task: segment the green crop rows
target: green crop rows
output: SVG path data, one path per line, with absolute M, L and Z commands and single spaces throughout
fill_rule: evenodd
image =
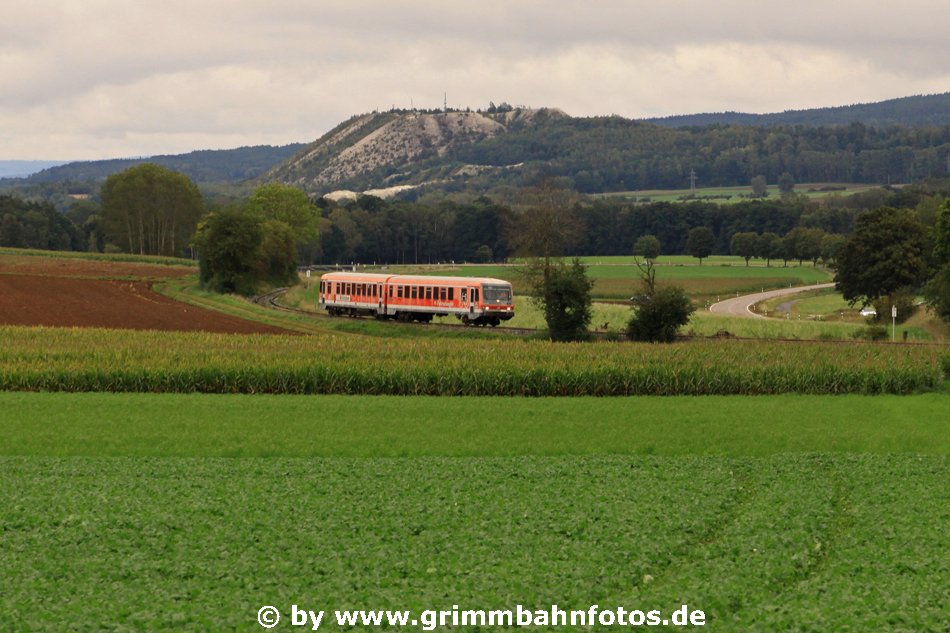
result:
M 946 353 L 935 347 L 870 345 L 803 344 L 793 347 L 783 343 L 702 341 L 670 346 L 613 343 L 560 345 L 535 340 L 496 340 L 382 339 L 360 336 L 332 335 L 302 337 L 225 335 L 27 328 L 0 328 L 0 390 L 163 392 L 573 396 L 578 395 L 678 395 L 800 393 L 906 393 L 940 387 Z
M 338 459 L 102 459 L 0 458 L 0 574 L 8 580 L 0 597 L 5 624 L 15 630 L 256 630 L 255 615 L 261 605 L 389 609 L 512 608 L 516 604 L 586 608 L 591 604 L 672 610 L 685 603 L 706 613 L 710 631 L 845 630 L 938 631 L 946 622 L 948 559 L 944 535 L 948 518 L 946 457 L 844 456 L 782 456 L 761 459 L 626 457 Z

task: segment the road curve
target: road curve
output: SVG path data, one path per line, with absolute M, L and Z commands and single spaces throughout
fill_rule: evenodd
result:
M 760 318 L 767 318 L 752 311 L 750 307 L 759 302 L 776 297 L 795 294 L 807 291 L 834 287 L 835 283 L 823 283 L 807 286 L 799 286 L 740 296 L 715 303 L 709 307 L 709 311 L 714 313 L 737 317 Z

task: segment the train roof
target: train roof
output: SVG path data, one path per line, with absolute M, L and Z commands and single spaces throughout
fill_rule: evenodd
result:
M 333 272 L 322 275 L 321 279 L 332 281 L 365 281 L 413 284 L 455 283 L 459 284 L 474 283 L 509 285 L 512 283 L 502 279 L 482 277 L 444 276 L 428 275 L 400 275 L 373 273 L 345 272 Z
M 481 283 L 510 285 L 511 282 L 495 278 L 479 277 L 448 276 L 402 275 L 394 275 L 390 280 L 391 283 L 411 283 L 420 284 L 450 281 L 456 283 Z

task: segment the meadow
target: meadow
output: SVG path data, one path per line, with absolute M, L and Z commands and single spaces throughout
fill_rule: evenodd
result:
M 695 258 L 675 257 L 661 257 L 656 268 L 658 282 L 673 283 L 684 288 L 693 299 L 701 304 L 706 301 L 715 301 L 738 293 L 743 294 L 798 285 L 806 285 L 830 281 L 832 276 L 825 270 L 808 265 L 804 266 L 758 265 L 745 266 L 744 259 L 731 257 L 708 258 L 705 264 L 700 266 Z M 588 275 L 594 282 L 593 297 L 602 299 L 625 300 L 635 293 L 639 285 L 640 273 L 633 257 L 593 257 L 581 259 L 587 264 Z M 526 295 L 528 289 L 518 265 L 463 265 L 408 266 L 390 267 L 386 270 L 395 274 L 411 273 L 450 276 L 493 277 L 511 281 L 516 294 Z
M 644 190 L 606 194 L 612 197 L 621 197 L 632 201 L 649 202 L 681 202 L 695 200 L 712 200 L 721 204 L 730 204 L 750 199 L 752 192 L 751 186 L 736 186 L 732 187 L 699 187 L 695 189 L 661 190 Z M 847 183 L 802 183 L 795 186 L 794 193 L 812 199 L 819 199 L 831 196 L 846 196 L 880 187 L 880 185 L 874 185 Z M 770 198 L 780 198 L 782 194 L 777 185 L 770 185 L 766 187 Z

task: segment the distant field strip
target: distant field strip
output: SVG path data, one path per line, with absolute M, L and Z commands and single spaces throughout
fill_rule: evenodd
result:
M 948 570 L 946 542 L 948 458 L 944 456 L 810 455 L 749 458 L 651 456 L 334 459 L 205 459 L 0 457 L 0 577 L 5 580 L 0 609 L 10 630 L 259 630 L 253 619 L 261 605 L 277 605 L 286 613 L 294 603 L 320 609 L 508 608 L 513 604 L 674 609 L 685 603 L 706 613 L 706 631 L 936 631 L 945 629 Z
M 577 396 L 646 395 L 907 393 L 941 387 L 949 354 L 941 347 L 854 344 L 697 341 L 666 346 L 626 343 L 558 344 L 538 340 L 394 339 L 342 334 L 300 337 L 108 330 L 0 327 L 0 390 L 336 394 Z

